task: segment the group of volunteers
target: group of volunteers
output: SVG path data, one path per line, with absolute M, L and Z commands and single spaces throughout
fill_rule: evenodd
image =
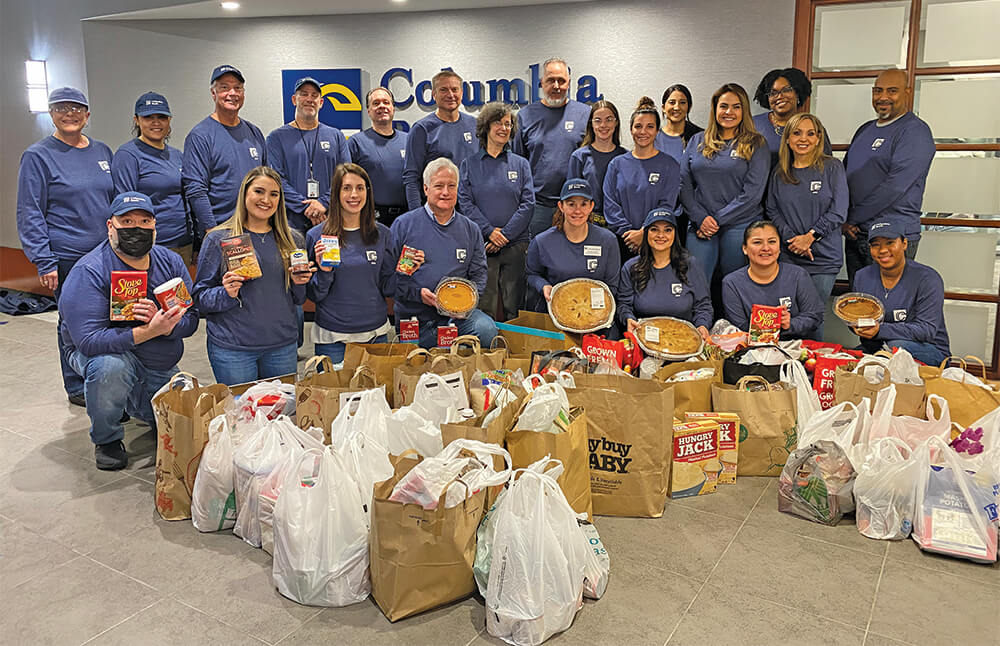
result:
M 801 111 L 812 90 L 807 76 L 793 68 L 770 71 L 753 96 L 767 112 L 751 118 L 749 96 L 740 84 L 726 83 L 712 95 L 705 129 L 690 120 L 693 97 L 683 84 L 668 86 L 659 104 L 643 96 L 628 118 L 633 150 L 620 146 L 620 110 L 606 99 L 589 106 L 568 98 L 570 75 L 567 62 L 553 58 L 543 65 L 542 100 L 520 108 L 489 102 L 476 117 L 461 112 L 463 79 L 448 69 L 431 79 L 435 109 L 405 133 L 394 128 L 394 96 L 383 86 L 369 91 L 364 101 L 373 126 L 349 138 L 318 120 L 324 100 L 320 83 L 307 76 L 294 84 L 294 119 L 267 134 L 239 115 L 245 99 L 245 77 L 231 64 L 216 67 L 209 82 L 215 110 L 186 134 L 183 152 L 169 145 L 172 115 L 166 97 L 147 91 L 135 103 L 132 139 L 115 151 L 83 134 L 90 113 L 84 92 L 67 87 L 54 90 L 48 99 L 55 133 L 28 148 L 21 158 L 16 217 L 23 249 L 60 302 L 59 348 L 65 388 L 71 402 L 88 407 L 99 469 L 124 468 L 123 411 L 153 424 L 150 399 L 176 368 L 184 343 L 205 317 L 208 355 L 217 381 L 233 384 L 295 372 L 305 299 L 315 303 L 314 347 L 339 363 L 349 342 L 382 342 L 394 336 L 401 321 L 417 319 L 420 346 L 435 346 L 439 326 L 451 325 L 489 345 L 497 334 L 496 318 L 512 319 L 521 308 L 545 312 L 554 285 L 574 277 L 602 280 L 617 298 L 617 321 L 603 333 L 617 338 L 645 317 L 666 315 L 689 320 L 705 334 L 720 317 L 746 330 L 752 305 L 783 306 L 782 338 L 818 338 L 836 275 L 845 261 L 854 288 L 884 301 L 885 322 L 856 330 L 863 348 L 904 347 L 917 359 L 936 363 L 950 353 L 943 315 L 943 282 L 935 270 L 913 261 L 919 240 L 922 193 L 935 148 L 929 127 L 908 109 L 912 87 L 905 72 L 893 69 L 879 74 L 871 91 L 876 118 L 858 128 L 843 163 L 830 155 L 830 142 L 818 117 Z M 109 320 L 111 271 L 146 270 L 149 290 L 178 276 L 190 287 L 194 307 L 164 309 L 150 296 L 133 306 L 134 322 Z M 439 313 L 434 290 L 443 277 L 464 277 L 477 287 L 480 307 L 460 320 Z M 222 241 L 247 233 L 262 274 L 251 279 L 227 267 Z M 321 262 L 333 236 L 339 241 L 340 264 Z M 290 263 L 293 250 L 306 249 L 308 262 Z M 187 270 L 197 257 L 194 283 Z

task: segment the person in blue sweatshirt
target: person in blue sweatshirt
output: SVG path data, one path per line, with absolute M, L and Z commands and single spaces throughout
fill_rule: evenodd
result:
M 778 165 L 783 135 L 790 119 L 804 110 L 804 105 L 811 95 L 812 83 L 800 69 L 792 68 L 774 69 L 765 74 L 756 89 L 754 99 L 757 104 L 769 111 L 753 117 L 754 126 L 767 142 L 771 155 L 770 166 L 772 170 Z M 824 130 L 824 140 L 822 151 L 827 155 L 832 155 L 832 148 Z
M 630 128 L 634 146 L 631 153 L 617 157 L 610 162 L 603 186 L 604 198 L 604 215 L 609 228 L 619 236 L 623 254 L 633 255 L 637 252 L 643 237 L 642 224 L 649 212 L 654 209 L 660 207 L 671 211 L 675 210 L 680 187 L 680 166 L 674 158 L 656 149 L 655 139 L 660 127 L 660 115 L 650 97 L 642 97 L 630 118 Z
M 237 207 L 237 197 L 242 180 L 251 169 L 267 163 L 265 137 L 257 126 L 239 116 L 245 97 L 245 81 L 241 72 L 233 66 L 221 65 L 212 71 L 210 87 L 215 106 L 213 113 L 194 126 L 185 138 L 182 180 L 185 198 L 191 211 L 197 239 L 201 239 L 206 231 L 231 217 Z
M 662 102 L 663 123 L 661 129 L 657 133 L 654 144 L 656 149 L 669 155 L 680 163 L 685 148 L 693 136 L 704 129 L 690 121 L 689 114 L 693 101 L 690 90 L 684 84 L 674 84 L 667 88 L 662 95 Z M 686 219 L 678 219 L 678 227 L 686 225 Z
M 394 97 L 387 88 L 379 87 L 369 91 L 366 97 L 367 111 L 372 123 L 372 127 L 354 135 L 347 142 L 352 161 L 365 169 L 372 181 L 374 193 L 370 198 L 373 202 L 378 222 L 390 227 L 395 218 L 408 210 L 402 175 L 405 157 L 407 134 L 394 128 L 393 121 L 395 112 Z
M 171 112 L 166 98 L 157 92 L 146 92 L 137 99 L 133 119 L 133 138 L 121 146 L 115 153 L 111 163 L 112 178 L 116 192 L 137 191 L 149 196 L 156 212 L 157 243 L 178 253 L 186 264 L 191 264 L 193 257 L 192 240 L 181 182 L 183 158 L 181 151 L 167 144 L 171 131 Z
M 605 282 L 617 299 L 621 266 L 618 241 L 612 232 L 602 227 L 591 225 L 590 220 L 594 202 L 589 183 L 584 178 L 570 178 L 564 183 L 557 206 L 554 225 L 534 238 L 529 245 L 526 261 L 526 271 L 528 287 L 527 309 L 546 313 L 553 286 L 572 278 L 587 278 Z
M 665 209 L 654 209 L 648 215 L 643 225 L 644 235 L 639 255 L 626 261 L 621 270 L 616 314 L 624 330 L 638 335 L 638 319 L 657 316 L 669 316 L 692 322 L 706 339 L 713 321 L 713 312 L 708 282 L 696 259 L 689 255 L 677 239 L 677 220 L 671 212 Z
M 781 249 L 779 232 L 771 221 L 759 220 L 747 226 L 744 233 L 743 251 L 749 260 L 749 267 L 736 269 L 724 278 L 722 284 L 722 295 L 726 318 L 740 330 L 748 331 L 753 305 L 782 307 L 780 339 L 816 339 L 816 329 L 822 325 L 825 310 L 808 275 L 804 269 L 792 263 L 778 263 Z
M 710 281 L 718 268 L 721 275 L 729 274 L 745 264 L 746 258 L 742 252 L 743 234 L 746 225 L 759 219 L 763 214 L 762 198 L 769 175 L 769 152 L 765 140 L 756 130 L 749 115 L 749 101 L 745 90 L 738 84 L 730 83 L 722 86 L 713 94 L 711 104 L 711 119 L 706 130 L 693 136 L 682 157 L 680 201 L 690 220 L 687 248 L 698 260 Z
M 336 364 L 342 364 L 347 343 L 385 343 L 392 328 L 388 318 L 388 300 L 394 296 L 396 259 L 389 228 L 376 220 L 371 196 L 373 192 L 371 180 L 363 168 L 353 163 L 338 165 L 333 174 L 330 209 L 327 219 L 309 230 L 306 236 L 306 247 L 310 258 L 319 268 L 307 285 L 306 294 L 316 305 L 315 323 L 311 331 L 316 355 L 327 355 Z M 320 260 L 325 249 L 324 236 L 336 236 L 340 250 L 340 263 L 334 266 L 321 264 Z
M 406 142 L 403 177 L 407 203 L 410 210 L 418 209 L 424 202 L 425 196 L 421 189 L 424 168 L 429 162 L 442 157 L 450 160 L 457 166 L 468 156 L 475 154 L 479 147 L 474 135 L 476 127 L 476 117 L 460 112 L 463 93 L 463 83 L 461 77 L 453 71 L 444 70 L 432 76 L 432 95 L 437 107 L 435 112 L 417 121 L 409 131 Z
M 584 138 L 580 146 L 571 154 L 567 170 L 566 177 L 574 178 L 578 177 L 586 179 L 590 185 L 595 204 L 594 210 L 591 216 L 591 222 L 606 227 L 606 221 L 603 214 L 603 187 L 609 164 L 615 158 L 626 153 L 626 149 L 620 145 L 620 119 L 618 110 L 611 101 L 599 100 L 592 105 Z
M 908 241 L 906 255 L 911 261 L 915 258 L 920 237 L 923 194 L 929 169 L 935 153 L 934 140 L 929 126 L 907 108 L 912 89 L 908 75 L 904 70 L 892 69 L 882 72 L 877 78 L 872 89 L 872 103 L 878 118 L 862 125 L 854 135 L 844 161 L 850 193 L 850 204 L 847 221 L 843 226 L 845 238 L 845 257 L 850 281 L 857 270 L 872 263 L 872 257 L 867 247 L 868 226 L 877 219 L 890 219 L 901 223 Z
M 16 216 L 18 233 L 24 254 L 36 267 L 41 285 L 53 291 L 56 299 L 60 299 L 62 286 L 75 263 L 105 239 L 108 208 L 115 194 L 111 172 L 112 153 L 108 145 L 82 134 L 90 116 L 87 97 L 78 88 L 60 87 L 49 94 L 49 114 L 55 129 L 55 133 L 28 147 L 21 157 L 18 175 Z M 68 363 L 67 351 L 61 336 L 57 333 L 63 386 L 71 404 L 84 406 L 84 383 Z
M 157 235 L 155 209 L 149 196 L 136 192 L 125 192 L 116 196 L 111 204 L 104 241 L 80 259 L 66 280 L 59 304 L 65 315 L 61 332 L 67 344 L 71 366 L 84 380 L 85 405 L 91 422 L 90 437 L 95 446 L 96 467 L 102 470 L 119 470 L 127 465 L 128 457 L 123 442 L 122 411 L 156 428 L 151 398 L 175 373 L 184 349 L 183 339 L 192 335 L 199 325 L 197 308 L 177 305 L 165 310 L 155 301 L 154 288 L 170 280 L 180 277 L 190 294 L 191 282 L 187 267 L 178 254 L 154 243 Z M 111 321 L 109 316 L 113 271 L 140 271 L 146 274 L 145 290 L 131 295 L 139 298 L 132 308 L 134 321 Z
M 566 179 L 567 164 L 573 151 L 577 149 L 584 135 L 591 109 L 585 104 L 569 98 L 571 79 L 568 63 L 561 58 L 552 58 L 542 64 L 541 90 L 543 95 L 540 102 L 530 104 L 520 109 L 517 115 L 517 132 L 511 149 L 516 153 L 528 159 L 531 167 L 535 194 L 535 205 L 529 232 L 531 238 L 552 226 L 553 213 L 561 187 Z
M 513 109 L 505 103 L 493 102 L 485 105 L 478 116 L 476 133 L 481 146 L 479 152 L 461 163 L 458 202 L 459 211 L 474 222 L 480 229 L 486 246 L 488 274 L 486 287 L 479 300 L 479 308 L 491 316 L 496 316 L 499 300 L 503 306 L 505 320 L 515 319 L 524 299 L 524 269 L 528 238 L 528 228 L 534 208 L 534 194 L 531 169 L 527 160 L 508 149 L 514 122 Z
M 905 349 L 916 359 L 930 365 L 938 365 L 951 354 L 950 344 L 943 311 L 944 301 L 944 285 L 940 274 L 932 268 L 908 258 L 906 254 L 908 243 L 906 226 L 897 219 L 883 219 L 871 224 L 868 230 L 868 240 L 874 264 L 858 270 L 852 284 L 852 291 L 873 295 L 881 301 L 884 309 L 884 320 L 876 325 L 852 329 L 861 339 L 861 349 L 870 354 L 885 347 Z
M 230 385 L 295 373 L 297 364 L 297 324 L 296 307 L 305 301 L 307 284 L 315 268 L 310 261 L 307 269 L 291 271 L 289 253 L 305 244 L 299 235 L 288 226 L 280 177 L 272 168 L 260 166 L 248 172 L 239 189 L 235 214 L 221 225 L 209 231 L 200 252 L 193 295 L 200 311 L 206 317 L 207 351 L 216 381 Z M 248 235 L 262 275 L 251 279 L 229 268 L 221 244 L 227 237 Z
M 767 192 L 766 215 L 778 227 L 782 242 L 782 258 L 802 267 L 809 273 L 821 302 L 825 304 L 829 299 L 837 276 L 843 264 L 842 238 L 839 234 L 846 217 L 849 198 L 845 172 L 841 161 L 824 153 L 825 130 L 817 117 L 808 113 L 798 113 L 789 118 L 783 134 L 779 165 L 773 171 Z M 817 331 L 817 337 L 822 339 L 822 325 Z
M 459 335 L 474 334 L 484 346 L 490 346 L 497 334 L 496 322 L 481 310 L 475 308 L 463 319 L 451 319 L 438 312 L 435 291 L 442 278 L 451 277 L 464 278 L 473 283 L 480 294 L 486 289 L 487 271 L 486 254 L 481 230 L 472 220 L 456 211 L 460 170 L 448 158 L 439 158 L 428 163 L 424 170 L 423 190 L 428 197 L 425 205 L 403 214 L 392 224 L 393 258 L 398 260 L 406 247 L 415 250 L 415 269 L 409 276 L 397 269 L 394 310 L 397 326 L 403 319 L 416 318 L 419 323 L 419 345 L 425 348 L 436 347 L 439 326 L 456 325 Z
M 333 173 L 338 164 L 352 161 L 346 139 L 339 129 L 320 123 L 318 116 L 324 102 L 319 82 L 309 76 L 296 80 L 291 100 L 296 109 L 293 121 L 275 129 L 266 137 L 267 163 L 282 176 L 289 226 L 303 234 L 326 217 L 331 200 L 330 186 Z

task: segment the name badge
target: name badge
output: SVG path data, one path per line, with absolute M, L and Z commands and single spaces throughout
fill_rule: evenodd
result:
M 893 311 L 893 320 L 897 322 L 902 322 L 907 320 L 907 310 L 903 309 L 897 309 Z
M 318 180 L 312 179 L 307 180 L 307 198 L 314 199 L 319 197 L 319 191 L 320 189 Z
M 600 257 L 602 254 L 602 248 L 598 245 L 584 245 L 584 256 Z
M 683 289 L 683 285 L 680 283 L 671 283 L 671 291 L 674 296 L 677 297 L 681 296 Z

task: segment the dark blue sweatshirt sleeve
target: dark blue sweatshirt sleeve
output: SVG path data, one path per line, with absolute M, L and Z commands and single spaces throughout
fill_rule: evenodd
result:
M 732 221 L 737 219 L 749 210 L 759 208 L 768 179 L 770 168 L 770 155 L 769 148 L 765 145 L 759 145 L 749 160 L 749 168 L 743 179 L 741 189 L 738 195 L 724 207 L 713 215 L 720 228 Z
M 528 285 L 540 295 L 543 293 L 543 289 L 545 285 L 549 284 L 547 279 L 543 275 L 545 268 L 542 262 L 539 241 L 545 238 L 541 236 L 536 236 L 530 243 L 526 254 L 525 267 L 525 274 Z
M 681 156 L 680 201 L 685 213 L 687 213 L 690 221 L 696 229 L 700 228 L 702 222 L 709 214 L 697 198 L 696 185 L 691 168 L 691 156 L 702 153 L 697 149 L 702 136 L 699 132 L 691 141 Z
M 468 279 L 476 284 L 478 292 L 481 294 L 485 289 L 487 284 L 487 263 L 484 242 L 479 238 L 478 231 L 473 223 L 469 228 L 470 239 L 470 263 L 468 275 Z
M 138 190 L 139 164 L 138 159 L 133 155 L 126 151 L 119 149 L 112 158 L 111 165 L 111 172 L 113 180 L 115 192 L 120 193 Z
M 223 274 L 220 241 L 225 235 L 208 235 L 199 253 L 195 282 L 192 294 L 197 304 L 199 311 L 203 314 L 224 312 L 240 305 L 238 298 L 231 298 L 222 285 L 222 278 Z
M 841 233 L 841 227 L 846 221 L 848 210 L 850 205 L 848 184 L 844 167 L 838 159 L 827 159 L 824 167 L 825 173 L 832 187 L 833 195 L 833 200 L 828 211 L 819 218 L 814 225 L 815 232 L 820 236 L 825 237 Z
M 425 128 L 418 122 L 410 131 L 407 138 L 403 175 L 403 180 L 408 207 L 411 211 L 421 206 L 422 202 L 421 188 L 422 184 L 422 175 L 426 162 L 426 149 L 427 133 Z
M 182 188 L 192 214 L 197 232 L 202 235 L 216 224 L 208 196 L 211 152 L 209 143 L 202 135 L 191 132 L 185 140 L 183 154 L 182 177 Z
M 578 154 L 580 149 L 577 149 L 570 157 L 568 164 L 567 173 L 566 177 L 569 179 L 582 177 L 583 167 L 582 156 Z
M 935 272 L 925 272 L 920 277 L 919 284 L 914 287 L 916 294 L 912 311 L 908 312 L 905 322 L 882 322 L 875 337 L 882 340 L 894 340 L 899 339 L 934 344 L 937 339 L 938 332 L 945 324 L 943 311 L 944 299 L 943 279 Z
M 825 305 L 820 299 L 808 274 L 804 271 L 797 272 L 798 276 L 796 283 L 796 299 L 798 310 L 797 315 L 791 317 L 789 330 L 783 332 L 793 338 L 809 338 L 815 335 L 817 328 L 822 324 L 825 312 Z
M 703 326 L 710 329 L 712 325 L 714 316 L 714 310 L 711 300 L 709 284 L 697 258 L 689 255 L 688 262 L 687 281 L 692 291 L 694 299 L 692 310 L 694 326 Z
M 935 144 L 929 132 L 925 135 L 910 129 L 907 136 L 900 137 L 899 142 L 892 152 L 892 161 L 889 171 L 875 190 L 866 196 L 851 209 L 851 223 L 862 226 L 874 219 L 884 210 L 890 207 L 914 186 L 922 178 L 926 175 L 935 153 Z
M 110 297 L 103 281 L 99 278 L 95 268 L 88 266 L 80 266 L 78 271 L 71 271 L 61 291 L 60 306 L 68 314 L 63 318 L 72 343 L 84 356 L 91 357 L 104 354 L 119 354 L 133 350 L 135 346 L 132 327 L 111 327 L 108 318 Z
M 22 155 L 18 177 L 17 206 L 16 216 L 18 232 L 25 255 L 35 265 L 40 276 L 57 270 L 58 265 L 57 258 L 51 249 L 47 225 L 45 220 L 48 198 L 48 190 L 46 172 L 39 156 L 31 151 L 27 151 Z
M 387 228 L 382 231 L 379 239 L 382 249 L 380 257 L 379 283 L 382 295 L 386 298 L 392 298 L 395 296 L 396 284 L 398 276 L 395 270 L 398 256 L 393 256 L 394 248 L 392 236 Z
M 518 208 L 505 226 L 501 228 L 502 234 L 509 240 L 513 241 L 523 234 L 528 228 L 534 211 L 535 201 L 533 179 L 529 163 L 525 162 L 521 166 L 519 173 L 521 187 Z
M 722 287 L 722 297 L 726 319 L 739 330 L 748 331 L 749 325 L 749 311 L 752 306 L 745 303 L 736 284 L 735 276 L 735 272 L 723 278 Z M 740 269 L 736 272 L 745 271 L 745 269 Z
M 605 266 L 605 273 L 603 280 L 610 288 L 613 295 L 617 297 L 619 286 L 621 267 L 621 262 L 620 249 L 616 239 L 610 243 L 604 246 L 604 252 L 607 256 L 609 261 Z
M 633 309 L 633 305 L 635 292 L 632 276 L 632 263 L 626 262 L 620 272 L 618 294 L 616 300 L 617 316 L 624 332 L 627 328 L 628 319 L 636 320 L 636 316 Z

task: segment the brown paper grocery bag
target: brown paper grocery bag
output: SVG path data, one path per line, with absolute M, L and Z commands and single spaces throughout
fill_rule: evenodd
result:
M 834 377 L 834 405 L 847 401 L 858 405 L 864 397 L 869 398 L 869 412 L 873 409 L 878 392 L 891 384 L 891 376 L 887 369 L 882 371 L 882 379 L 877 383 L 870 383 L 865 375 L 877 370 L 877 364 L 865 363 L 862 358 L 852 372 L 846 365 L 837 366 Z M 895 384 L 897 395 L 892 415 L 897 416 L 907 416 L 926 419 L 925 385 L 905 384 Z
M 518 431 L 516 427 L 506 435 L 507 448 L 511 456 L 513 469 L 525 468 L 547 455 L 562 462 L 565 471 L 557 480 L 571 507 L 578 513 L 586 513 L 591 520 L 593 511 L 590 482 L 587 419 L 584 408 L 573 408 L 570 412 L 570 423 L 567 431 L 560 433 L 525 431 Z M 527 398 L 521 408 L 527 403 Z
M 763 378 L 758 376 L 742 377 L 736 386 L 716 383 L 712 385 L 713 411 L 736 413 L 740 418 L 739 441 L 739 476 L 779 476 L 791 451 L 797 448 L 797 403 L 795 389 L 787 386 L 770 384 Z M 765 390 L 755 391 L 746 390 L 752 384 L 759 384 Z
M 161 517 L 167 520 L 190 519 L 191 496 L 202 453 L 208 438 L 208 428 L 212 419 L 224 413 L 225 402 L 233 398 L 226 384 L 214 384 L 202 387 L 192 375 L 180 371 L 168 383 L 169 389 L 155 396 L 152 402 L 157 424 L 157 439 L 155 497 L 156 508 Z M 195 386 L 187 390 L 180 390 L 182 377 L 188 377 Z
M 590 484 L 594 514 L 612 516 L 661 517 L 666 499 L 672 431 L 672 417 L 674 409 L 673 388 L 664 383 L 627 376 L 575 374 L 576 388 L 565 389 L 571 406 L 586 407 L 588 437 Z
M 723 383 L 722 360 L 708 360 L 706 361 L 692 361 L 668 363 L 653 374 L 652 380 L 666 382 L 671 377 L 679 372 L 704 368 L 712 368 L 716 371 L 712 377 L 700 380 L 676 382 L 669 382 L 673 389 L 674 409 L 673 416 L 683 421 L 686 412 L 711 412 L 712 400 L 711 387 L 713 383 Z
M 935 394 L 944 397 L 948 402 L 952 422 L 966 428 L 987 413 L 1000 406 L 1000 395 L 995 386 L 988 389 L 982 388 L 971 382 L 948 379 L 941 376 L 942 372 L 948 365 L 951 360 L 955 359 L 966 373 L 970 372 L 970 363 L 977 363 L 981 368 L 983 382 L 987 382 L 985 363 L 977 357 L 968 354 L 964 359 L 957 357 L 948 357 L 937 367 L 923 365 L 920 369 L 920 376 L 924 379 L 927 395 Z
M 528 355 L 535 351 L 548 351 L 569 349 L 575 345 L 579 345 L 580 339 L 579 335 L 574 335 L 558 330 L 548 314 L 521 310 L 516 318 L 509 321 L 496 324 L 507 343 L 508 353 L 519 356 Z
M 390 403 L 396 408 L 413 403 L 414 390 L 421 376 L 425 373 L 429 372 L 441 375 L 445 375 L 462 372 L 467 390 L 469 381 L 474 371 L 472 365 L 464 361 L 458 356 L 447 354 L 432 356 L 429 351 L 421 348 L 414 348 L 404 359 L 403 363 L 393 368 L 392 389 Z
M 388 500 L 395 484 L 420 461 L 407 452 L 394 460 L 395 472 L 393 478 L 375 484 L 371 517 L 370 552 L 370 567 L 373 598 L 386 617 L 392 622 L 470 596 L 476 588 L 472 570 L 476 549 L 476 532 L 483 513 L 485 494 L 480 490 L 452 508 L 446 508 L 443 494 L 436 510 L 425 510 L 419 505 L 397 503 Z
M 362 344 L 346 343 L 345 355 L 342 369 L 348 371 L 351 375 L 360 365 L 368 365 L 374 372 L 377 385 L 385 385 L 388 392 L 392 387 L 393 372 L 395 367 L 403 363 L 406 357 L 416 346 L 410 343 Z M 387 399 L 391 400 L 387 393 Z
M 353 373 L 346 370 L 334 370 L 332 362 L 329 357 L 320 355 L 309 358 L 304 367 L 303 378 L 296 383 L 296 417 L 297 425 L 304 430 L 314 426 L 323 429 L 325 444 L 331 444 L 331 424 L 340 412 L 340 401 L 342 393 L 348 393 L 377 387 L 374 372 L 369 366 L 359 366 Z
M 474 335 L 463 335 L 456 338 L 449 348 L 433 348 L 429 350 L 431 357 L 448 356 L 454 359 L 464 367 L 468 365 L 470 374 L 476 371 L 481 371 L 485 372 L 502 368 L 507 353 L 506 342 L 501 336 L 496 337 L 504 347 L 499 347 L 483 351 L 479 338 Z

